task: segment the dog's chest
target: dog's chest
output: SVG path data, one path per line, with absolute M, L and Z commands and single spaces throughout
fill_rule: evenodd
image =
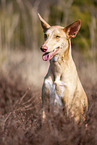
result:
M 54 80 L 56 81 L 52 81 L 48 79 L 46 79 L 44 83 L 45 83 L 45 85 L 49 91 L 49 94 L 50 104 L 54 103 L 52 104 L 58 104 L 56 105 L 62 106 L 62 98 L 64 97 L 64 93 L 66 86 L 66 85 L 62 80 L 61 82 L 60 77 L 58 77 Z

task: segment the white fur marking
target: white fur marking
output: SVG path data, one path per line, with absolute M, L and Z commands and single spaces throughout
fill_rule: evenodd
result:
M 64 96 L 64 92 L 66 85 L 67 84 L 61 81 L 60 80 L 60 76 L 58 76 L 53 84 L 50 80 L 45 80 L 45 83 L 47 87 L 49 90 L 50 104 L 54 104 L 59 106 L 59 110 L 62 106 L 62 100 L 61 100 Z M 61 91 L 60 95 L 57 94 L 55 88 L 57 84 L 60 88 L 60 93 Z

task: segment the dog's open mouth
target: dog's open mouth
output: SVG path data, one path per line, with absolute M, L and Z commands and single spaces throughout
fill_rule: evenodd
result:
M 57 52 L 59 49 L 59 47 L 56 48 L 56 49 L 51 52 L 48 52 L 44 53 L 42 57 L 44 61 L 50 60 Z

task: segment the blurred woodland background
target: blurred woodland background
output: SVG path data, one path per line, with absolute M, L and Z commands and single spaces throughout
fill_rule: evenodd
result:
M 43 78 L 47 70 L 48 63 L 42 61 L 42 54 L 39 48 L 43 42 L 43 34 L 40 22 L 37 13 L 38 15 L 38 11 L 46 21 L 51 25 L 60 25 L 65 26 L 69 24 L 78 19 L 81 19 L 81 23 L 82 23 L 80 31 L 76 38 L 72 40 L 72 49 L 75 61 L 77 65 L 81 79 L 82 78 L 83 84 L 86 79 L 89 83 L 91 80 L 94 85 L 97 81 L 97 74 L 96 76 L 97 68 L 97 0 L 60 0 L 0 0 L 0 70 L 6 75 L 10 78 L 20 76 L 25 80 L 31 84 L 34 84 L 39 86 L 42 84 Z
M 97 0 L 0 0 L 0 145 L 65 145 L 97 145 Z M 40 51 L 40 47 L 43 43 L 44 40 L 43 35 L 43 31 L 38 17 L 38 13 L 51 25 L 59 25 L 66 26 L 76 20 L 81 18 L 81 28 L 75 39 L 72 39 L 72 50 L 73 56 L 80 78 L 88 97 L 89 101 L 89 110 L 87 113 L 86 120 L 81 124 L 75 124 L 73 120 L 64 115 L 65 110 L 56 116 L 52 112 L 48 113 L 49 118 L 48 123 L 42 126 L 41 119 L 42 106 L 41 99 L 41 90 L 44 77 L 48 70 L 49 62 L 44 62 L 42 59 L 42 52 Z

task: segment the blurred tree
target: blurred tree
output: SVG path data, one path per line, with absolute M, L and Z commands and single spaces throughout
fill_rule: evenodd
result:
M 95 11 L 96 12 L 94 7 L 92 7 L 90 8 L 91 16 L 91 22 L 89 26 L 90 26 L 90 37 L 91 45 L 91 49 L 94 50 L 96 46 L 95 42 L 96 44 L 96 32 L 95 34 L 96 30 L 96 27 L 97 29 L 96 24 L 96 18 L 95 13 L 96 15 Z
M 71 5 L 72 7 L 73 1 L 74 0 L 63 0 L 59 1 L 59 4 L 62 8 L 64 14 L 63 21 L 64 25 L 66 26 L 68 23 L 69 16 Z
M 74 48 L 78 48 L 84 51 L 91 47 L 93 49 L 97 47 L 97 41 L 96 43 L 97 35 L 97 0 L 68 0 L 18 0 L 14 0 L 16 1 L 10 0 L 0 0 L 0 48 L 4 48 L 6 45 L 6 48 L 13 48 L 13 49 L 18 47 L 37 49 L 39 44 L 40 46 L 42 39 L 43 41 L 43 37 L 41 37 L 42 33 L 39 21 L 37 14 L 39 12 L 46 21 L 50 23 L 50 25 L 56 25 L 54 24 L 66 26 L 67 25 L 78 19 L 81 19 L 82 25 L 81 29 L 76 38 L 77 39 L 72 39 Z

